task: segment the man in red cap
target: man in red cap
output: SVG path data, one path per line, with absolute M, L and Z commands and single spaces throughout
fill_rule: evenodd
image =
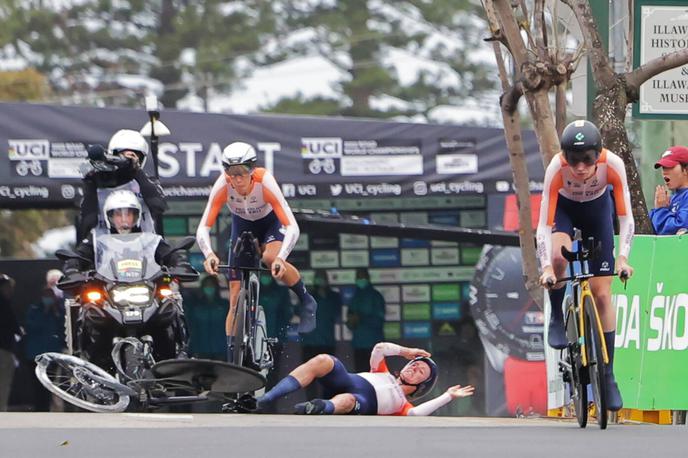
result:
M 654 203 L 655 208 L 651 210 L 650 215 L 655 233 L 659 235 L 668 235 L 681 234 L 688 231 L 688 147 L 682 146 L 672 146 L 663 153 L 661 158 L 653 167 L 662 169 L 662 173 L 666 186 L 657 185 L 655 194 Z M 669 197 L 669 190 L 673 191 L 673 195 Z

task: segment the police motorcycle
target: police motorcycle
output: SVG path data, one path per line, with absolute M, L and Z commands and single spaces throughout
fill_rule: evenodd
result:
M 141 208 L 137 198 L 129 191 L 115 191 L 106 201 L 103 210 L 111 233 L 92 232 L 93 243 L 81 243 L 76 252 L 60 250 L 55 254 L 67 264 L 89 267 L 80 269 L 69 269 L 57 286 L 73 295 L 67 302 L 66 327 L 68 354 L 44 353 L 36 357 L 36 376 L 49 391 L 78 407 L 95 412 L 120 412 L 126 410 L 153 410 L 166 404 L 209 400 L 213 393 L 234 392 L 246 389 L 247 381 L 240 378 L 227 379 L 226 374 L 232 370 L 214 361 L 186 359 L 187 334 L 178 282 L 197 280 L 198 274 L 186 261 L 182 253 L 193 245 L 195 239 L 189 236 L 172 248 L 158 235 L 150 232 L 131 232 L 139 227 Z M 263 386 L 264 379 L 248 378 L 249 386 Z

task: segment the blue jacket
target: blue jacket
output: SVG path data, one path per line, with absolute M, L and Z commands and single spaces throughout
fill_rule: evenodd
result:
M 675 235 L 680 229 L 684 229 L 688 230 L 688 188 L 683 188 L 676 191 L 672 196 L 668 207 L 655 208 L 651 210 L 650 215 L 655 233 L 658 235 Z

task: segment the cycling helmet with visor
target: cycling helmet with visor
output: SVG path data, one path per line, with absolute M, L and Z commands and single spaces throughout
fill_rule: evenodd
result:
M 402 383 L 409 386 L 415 386 L 416 390 L 408 396 L 412 399 L 417 399 L 429 394 L 437 382 L 438 374 L 438 368 L 436 363 L 431 358 L 427 357 L 419 356 L 410 361 L 407 365 L 413 364 L 419 362 L 425 363 L 430 368 L 430 372 L 427 378 L 423 381 L 419 383 L 413 384 L 403 380 L 400 375 Z
M 106 199 L 103 207 L 103 211 L 106 225 L 111 233 L 120 234 L 127 234 L 140 228 L 142 208 L 138 198 L 133 192 L 125 190 L 118 190 L 111 193 Z
M 108 144 L 108 154 L 118 155 L 126 151 L 132 151 L 138 156 L 140 166 L 143 167 L 145 163 L 149 148 L 146 140 L 140 132 L 128 129 L 121 129 L 112 136 Z
M 562 134 L 561 141 L 561 149 L 568 164 L 574 166 L 580 163 L 590 166 L 594 165 L 600 155 L 602 148 L 602 141 L 600 133 L 597 127 L 591 122 L 584 120 L 579 120 L 571 123 L 566 126 Z
M 243 176 L 249 174 L 255 167 L 257 162 L 257 158 L 255 150 L 252 145 L 242 142 L 234 142 L 225 147 L 222 153 L 222 164 L 226 174 L 231 177 L 232 176 L 240 175 Z

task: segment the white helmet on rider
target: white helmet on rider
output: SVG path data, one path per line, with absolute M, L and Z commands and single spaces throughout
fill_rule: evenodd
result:
M 141 133 L 134 130 L 126 129 L 121 129 L 114 134 L 111 138 L 108 145 L 108 154 L 118 154 L 125 151 L 132 151 L 136 153 L 139 158 L 139 163 L 142 168 L 145 163 L 149 148 L 146 140 Z
M 222 153 L 222 164 L 226 172 L 229 172 L 230 168 L 234 170 L 243 168 L 250 172 L 255 166 L 257 162 L 257 158 L 255 150 L 250 144 L 242 142 L 234 142 L 225 147 Z
M 141 204 L 138 198 L 132 191 L 124 190 L 118 190 L 112 192 L 105 200 L 103 211 L 106 225 L 111 233 L 124 234 L 128 234 L 140 227 L 142 209 Z

